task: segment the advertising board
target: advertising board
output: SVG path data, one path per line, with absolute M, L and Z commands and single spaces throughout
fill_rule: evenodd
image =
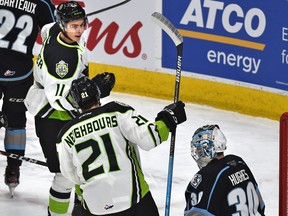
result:
M 272 1 L 248 0 L 178 0 L 177 2 L 172 0 L 167 0 L 163 2 L 163 13 L 176 27 L 184 37 L 183 63 L 183 70 L 190 72 L 239 81 L 246 83 L 288 91 L 288 2 L 283 0 Z M 167 35 L 163 34 L 162 47 L 162 67 L 167 68 L 175 68 L 175 53 L 167 51 L 173 49 L 173 44 Z

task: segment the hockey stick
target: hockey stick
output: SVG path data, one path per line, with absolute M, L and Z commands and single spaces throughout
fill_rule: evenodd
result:
M 93 15 L 106 11 L 116 7 L 120 6 L 129 2 L 130 1 L 132 0 L 124 0 L 124 1 L 114 5 L 101 9 L 87 14 L 87 17 Z
M 47 166 L 47 163 L 45 162 L 34 159 L 27 157 L 19 155 L 13 153 L 9 153 L 5 151 L 1 150 L 0 151 L 0 155 L 3 155 L 8 157 L 11 158 L 24 161 L 40 165 L 45 166 Z
M 179 98 L 180 84 L 181 73 L 182 67 L 182 60 L 183 42 L 183 38 L 173 24 L 163 15 L 157 12 L 154 12 L 151 16 L 152 20 L 165 31 L 168 35 L 173 41 L 177 49 L 177 55 L 176 76 L 175 82 L 174 99 L 174 103 L 178 102 Z M 169 160 L 168 173 L 167 184 L 166 199 L 165 212 L 165 216 L 169 216 L 170 212 L 171 191 L 172 187 L 173 166 L 174 160 L 175 141 L 176 133 L 176 129 L 171 135 L 170 149 Z

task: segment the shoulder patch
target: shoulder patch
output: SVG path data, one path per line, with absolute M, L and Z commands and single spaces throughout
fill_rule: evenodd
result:
M 64 63 L 66 62 L 62 60 L 60 61 L 58 61 L 60 62 L 56 64 L 56 68 L 55 70 L 58 75 L 62 78 L 68 73 L 68 63 Z
M 232 166 L 236 166 L 237 164 L 238 163 L 234 160 L 230 160 L 232 161 L 228 161 L 227 164 L 227 165 Z
M 130 107 L 130 106 L 122 102 L 117 101 L 113 101 L 116 103 L 122 106 L 129 107 Z
M 196 189 L 198 187 L 202 180 L 202 176 L 199 174 L 195 174 L 190 183 L 191 183 L 192 186 Z

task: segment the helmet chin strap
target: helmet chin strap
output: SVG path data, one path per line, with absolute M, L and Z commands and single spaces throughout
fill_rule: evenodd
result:
M 70 40 L 74 42 L 68 35 L 66 31 L 64 30 L 62 30 L 63 36 Z
M 64 37 L 74 42 L 71 38 L 70 38 L 65 30 L 65 24 L 61 23 L 59 23 L 59 26 Z

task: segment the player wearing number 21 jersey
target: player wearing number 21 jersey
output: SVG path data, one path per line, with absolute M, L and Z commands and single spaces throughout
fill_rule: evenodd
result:
M 159 216 L 158 210 L 155 204 L 146 182 L 141 168 L 140 159 L 138 152 L 138 147 L 147 151 L 156 147 L 168 139 L 168 133 L 175 130 L 176 126 L 186 120 L 186 114 L 184 108 L 184 104 L 180 101 L 174 104 L 169 105 L 163 110 L 158 113 L 155 122 L 151 122 L 146 119 L 130 106 L 119 102 L 111 102 L 101 106 L 97 86 L 92 87 L 94 83 L 84 77 L 73 81 L 70 91 L 73 99 L 82 112 L 78 117 L 66 124 L 58 135 L 57 148 L 60 164 L 61 172 L 66 178 L 79 185 L 83 193 L 83 216 L 103 215 L 136 216 Z
M 265 206 L 255 179 L 251 171 L 243 159 L 235 155 L 226 155 L 225 157 L 223 152 L 226 148 L 226 139 L 218 125 L 207 125 L 198 129 L 193 135 L 191 143 L 191 153 L 193 158 L 197 163 L 200 170 L 194 176 L 188 185 L 185 193 L 186 203 L 186 207 L 184 211 L 184 216 L 232 216 L 236 215 L 243 216 L 263 216 L 264 215 Z

